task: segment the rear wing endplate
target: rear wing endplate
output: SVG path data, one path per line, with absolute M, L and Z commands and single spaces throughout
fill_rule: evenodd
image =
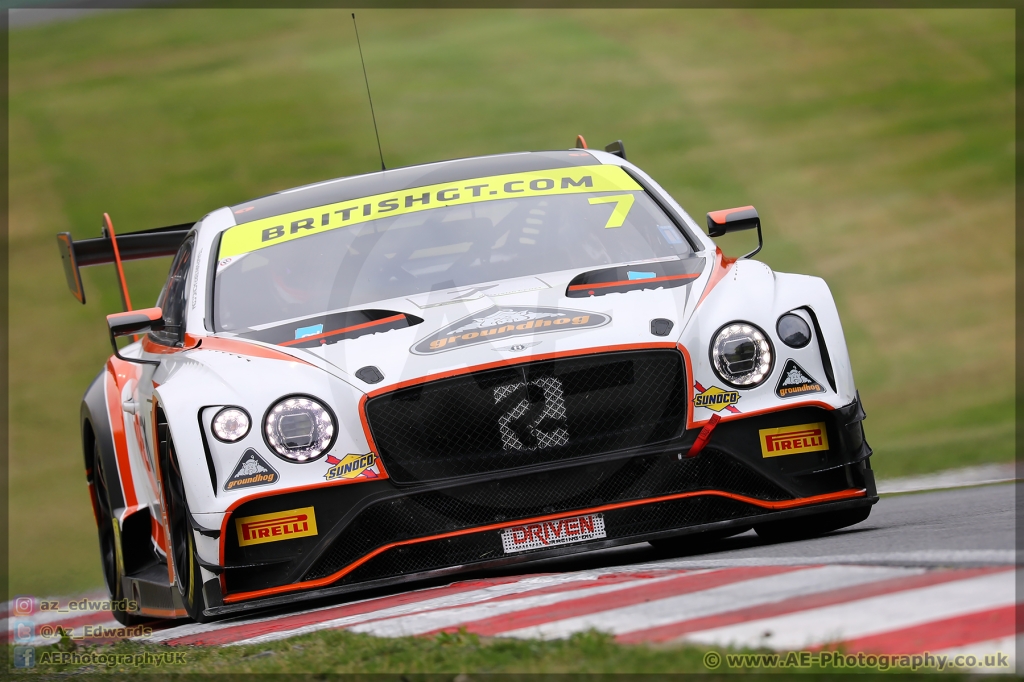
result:
M 84 304 L 86 300 L 80 272 L 81 267 L 112 263 L 122 261 L 174 256 L 195 223 L 188 223 L 123 234 L 116 237 L 112 230 L 106 230 L 109 220 L 103 230 L 103 237 L 74 241 L 68 232 L 58 233 L 57 240 L 69 288 L 77 300 Z M 119 274 L 119 284 L 122 290 L 122 301 L 125 302 L 127 294 L 122 278 Z

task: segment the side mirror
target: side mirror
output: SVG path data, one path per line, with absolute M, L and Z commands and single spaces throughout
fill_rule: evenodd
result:
M 719 237 L 729 233 L 757 228 L 758 242 L 758 248 L 741 258 L 749 258 L 758 253 L 763 245 L 760 220 L 756 209 L 752 206 L 741 207 L 716 211 L 707 213 L 707 224 L 709 237 Z
M 158 362 L 123 357 L 119 352 L 116 341 L 118 337 L 161 330 L 165 328 L 162 309 L 157 307 L 107 315 L 107 322 L 111 341 L 115 356 L 124 361 L 145 364 L 159 364 Z
M 609 153 L 620 157 L 621 158 L 626 159 L 626 154 L 622 140 L 617 140 L 607 145 L 606 146 L 605 151 Z

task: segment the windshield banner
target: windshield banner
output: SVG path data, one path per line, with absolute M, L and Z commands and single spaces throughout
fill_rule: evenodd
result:
M 228 258 L 303 237 L 374 220 L 432 209 L 490 201 L 523 197 L 617 191 L 635 191 L 643 189 L 624 171 L 616 165 L 595 165 L 492 176 L 456 182 L 424 186 L 305 209 L 236 226 L 224 231 L 218 259 Z M 613 207 L 613 216 L 609 221 L 608 227 L 621 226 L 624 213 L 633 200 L 630 195 Z

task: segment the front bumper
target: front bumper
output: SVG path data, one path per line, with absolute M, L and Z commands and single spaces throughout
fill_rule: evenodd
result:
M 361 590 L 457 572 L 493 567 L 678 535 L 750 525 L 832 511 L 873 504 L 877 498 L 861 424 L 864 414 L 857 400 L 839 411 L 802 407 L 720 423 L 705 449 L 693 459 L 686 456 L 699 430 L 686 431 L 680 438 L 649 447 L 456 480 L 400 486 L 389 479 L 272 495 L 248 501 L 232 512 L 232 518 L 314 507 L 319 535 L 240 548 L 231 519 L 224 525 L 222 580 L 207 585 L 207 614 L 214 615 Z M 603 515 L 606 538 L 505 554 L 500 531 L 511 526 L 589 513 Z M 769 458 L 762 457 L 759 432 L 765 429 L 820 422 L 827 424 L 829 449 Z

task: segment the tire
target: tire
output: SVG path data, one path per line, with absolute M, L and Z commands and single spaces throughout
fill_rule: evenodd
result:
M 172 441 L 168 438 L 161 464 L 166 511 L 169 525 L 170 545 L 169 559 L 174 567 L 175 585 L 187 613 L 192 620 L 201 623 L 208 622 L 209 618 L 204 615 L 205 603 L 201 570 L 196 553 L 194 536 L 175 450 Z
M 772 522 L 753 526 L 755 531 L 759 537 L 772 542 L 784 542 L 811 538 L 859 523 L 867 519 L 871 511 L 871 505 L 859 508 L 830 512 L 792 520 Z
M 101 560 L 104 579 L 110 596 L 112 614 L 117 621 L 126 626 L 133 626 L 150 620 L 125 609 L 128 598 L 124 593 L 124 575 L 123 562 L 120 558 L 123 554 L 119 545 L 120 537 L 111 509 L 108 484 L 109 480 L 103 468 L 102 457 L 98 441 L 94 441 L 93 482 L 96 507 Z
M 719 540 L 738 535 L 750 530 L 751 526 L 746 526 L 714 531 L 709 531 L 693 534 L 677 536 L 649 541 L 652 546 L 660 550 L 672 551 L 695 550 L 703 550 Z

